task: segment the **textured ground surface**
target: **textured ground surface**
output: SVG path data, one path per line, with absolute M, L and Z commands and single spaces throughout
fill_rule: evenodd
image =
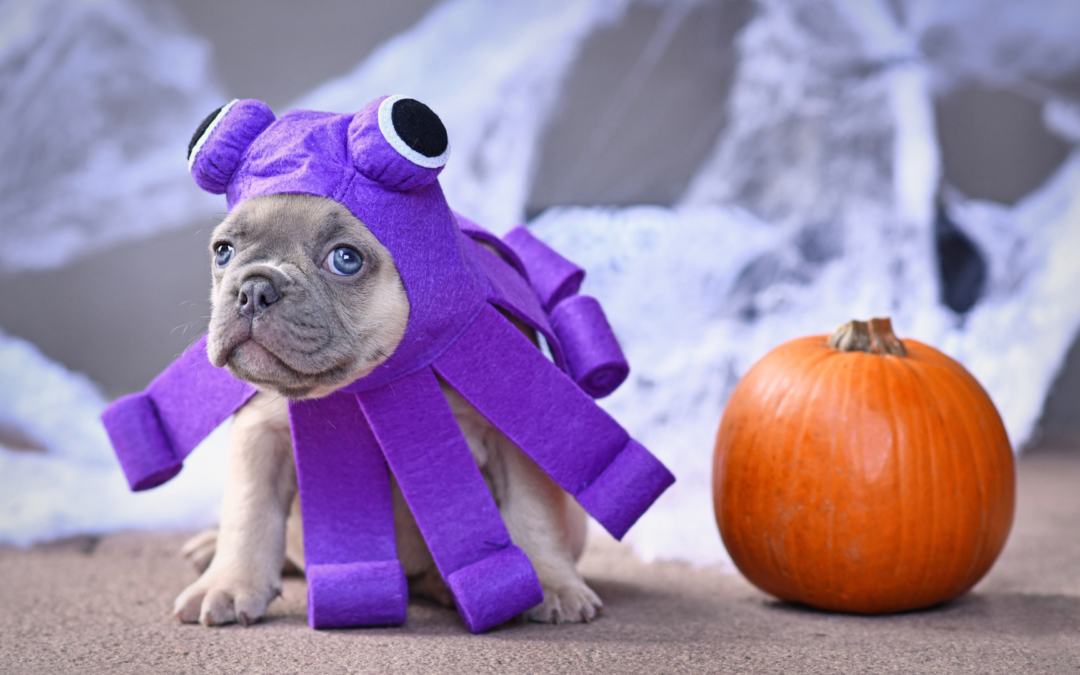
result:
M 939 608 L 897 616 L 871 618 L 825 614 L 771 600 L 738 576 L 669 562 L 645 564 L 610 539 L 594 538 L 582 562 L 583 572 L 606 603 L 605 615 L 590 625 L 507 625 L 480 636 L 469 635 L 453 611 L 416 601 L 410 605 L 408 623 L 401 628 L 313 631 L 305 623 L 305 584 L 299 577 L 286 580 L 284 598 L 272 604 L 268 619 L 252 627 L 207 628 L 177 624 L 168 616 L 173 598 L 195 576 L 175 554 L 187 533 L 121 533 L 97 539 L 78 539 L 24 550 L 0 546 L 0 673 L 322 673 L 486 673 L 608 672 L 923 673 L 1080 673 L 1080 446 L 1068 450 L 1036 449 L 1020 460 L 1018 517 L 1008 546 L 992 571 L 969 595 Z

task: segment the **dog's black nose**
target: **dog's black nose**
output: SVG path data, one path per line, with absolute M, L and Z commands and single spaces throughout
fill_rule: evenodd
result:
M 264 277 L 252 277 L 242 283 L 238 296 L 238 307 L 242 316 L 252 319 L 266 311 L 269 307 L 280 300 L 280 294 L 271 281 Z

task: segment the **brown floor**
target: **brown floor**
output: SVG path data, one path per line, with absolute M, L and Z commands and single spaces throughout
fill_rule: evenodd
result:
M 1024 456 L 1019 465 L 1019 501 L 1016 525 L 1001 559 L 973 593 L 933 610 L 876 618 L 827 614 L 773 601 L 738 576 L 671 562 L 644 563 L 611 539 L 594 538 L 581 564 L 584 574 L 606 603 L 605 615 L 590 625 L 507 625 L 480 636 L 469 635 L 454 612 L 421 601 L 410 604 L 408 624 L 400 628 L 314 631 L 305 622 L 305 584 L 301 578 L 287 579 L 283 599 L 272 604 L 268 619 L 254 626 L 210 629 L 174 623 L 168 614 L 174 596 L 195 577 L 175 553 L 186 533 L 123 533 L 41 546 L 25 551 L 0 546 L 0 673 L 323 673 L 479 673 L 616 672 L 669 673 L 730 672 L 807 673 L 1075 673 L 1080 666 L 1080 445 L 1065 450 L 1037 449 Z

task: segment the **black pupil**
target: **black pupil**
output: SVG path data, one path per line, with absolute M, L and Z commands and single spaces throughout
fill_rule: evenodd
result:
M 343 274 L 354 274 L 359 270 L 362 264 L 362 260 L 357 252 L 349 248 L 342 247 L 334 250 L 333 259 L 333 264 L 336 270 Z
M 215 250 L 215 259 L 218 266 L 227 264 L 231 258 L 233 253 L 233 246 L 226 244 L 219 244 Z
M 408 98 L 395 101 L 391 110 L 391 117 L 394 128 L 398 135 L 410 148 L 427 157 L 437 157 L 445 151 L 448 145 L 448 138 L 446 129 L 437 115 L 421 102 Z

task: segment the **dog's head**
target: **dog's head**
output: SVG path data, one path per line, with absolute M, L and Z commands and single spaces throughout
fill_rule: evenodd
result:
M 293 398 L 317 397 L 344 386 L 352 392 L 383 384 L 429 364 L 468 324 L 486 300 L 485 279 L 436 180 L 450 153 L 446 129 L 431 109 L 412 99 L 396 96 L 376 99 L 354 115 L 295 110 L 277 118 L 264 103 L 253 100 L 235 101 L 209 115 L 189 145 L 189 165 L 196 182 L 207 191 L 226 195 L 231 215 L 215 230 L 210 247 L 214 280 L 208 354 L 215 365 L 228 367 L 234 376 Z
M 211 240 L 211 265 L 213 272 L 212 311 L 207 348 L 211 362 L 248 382 L 273 389 L 293 399 L 320 396 L 369 373 L 393 353 L 405 333 L 410 305 L 391 254 L 349 210 L 332 199 L 300 194 L 276 194 L 252 198 L 239 204 L 215 230 Z

